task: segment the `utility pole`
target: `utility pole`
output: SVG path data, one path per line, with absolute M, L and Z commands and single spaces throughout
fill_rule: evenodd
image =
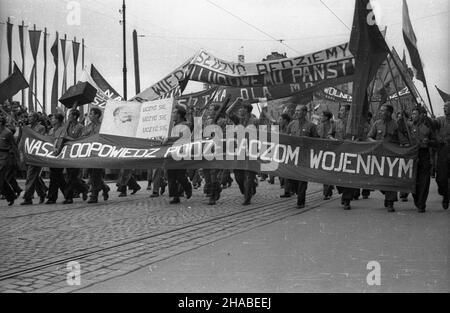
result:
M 120 23 L 122 24 L 123 28 L 123 96 L 124 100 L 127 100 L 127 75 L 126 54 L 126 9 L 125 0 L 123 0 L 122 10 L 118 11 L 122 14 L 122 19 Z
M 135 86 L 136 94 L 139 94 L 140 92 L 140 79 L 139 60 L 137 32 L 135 29 L 133 32 L 133 41 L 134 61 L 135 81 Z

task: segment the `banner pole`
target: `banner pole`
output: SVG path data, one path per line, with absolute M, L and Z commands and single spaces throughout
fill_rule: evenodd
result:
M 401 115 L 407 131 L 408 137 L 409 142 L 411 143 L 411 136 L 410 131 L 403 113 L 405 108 L 404 109 L 404 105 L 400 102 L 400 95 L 398 89 L 397 84 L 394 77 L 391 65 L 389 61 L 389 59 L 387 59 L 387 62 L 389 69 L 390 74 L 396 91 L 397 98 L 397 102 L 402 111 L 402 113 Z
M 427 83 L 425 81 L 425 87 L 427 95 L 427 96 L 429 103 L 431 111 L 432 117 L 434 117 L 434 113 L 433 108 L 431 101 L 431 100 L 428 87 Z
M 400 74 L 403 79 L 403 80 L 410 91 L 412 94 L 411 86 L 408 86 L 410 85 L 406 83 L 407 81 L 402 71 L 399 67 L 395 61 L 393 62 Z M 426 103 L 425 102 L 421 95 L 418 91 L 414 83 L 412 82 L 411 82 L 414 90 L 424 103 Z M 391 50 L 389 50 L 389 54 L 394 61 L 395 59 Z M 421 104 L 419 103 L 418 103 L 416 98 L 414 97 L 413 97 L 416 104 L 419 105 Z M 426 105 L 425 107 L 429 113 L 431 113 L 428 107 Z

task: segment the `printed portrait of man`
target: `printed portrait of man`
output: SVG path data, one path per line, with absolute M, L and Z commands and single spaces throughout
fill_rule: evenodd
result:
M 139 111 L 135 109 L 128 105 L 121 105 L 114 109 L 113 114 L 114 126 L 119 135 L 124 136 L 134 137 L 138 126 L 139 118 Z
M 139 119 L 141 107 L 141 105 L 139 104 L 130 103 L 118 101 L 108 100 L 107 104 L 105 108 L 104 117 L 100 131 L 100 133 L 105 134 L 128 137 L 135 137 L 139 123 Z

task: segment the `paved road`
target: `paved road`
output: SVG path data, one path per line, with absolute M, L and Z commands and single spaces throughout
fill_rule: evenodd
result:
M 295 207 L 295 199 L 281 200 L 279 187 L 262 182 L 251 206 L 243 207 L 239 204 L 243 201 L 235 185 L 224 192 L 217 206 L 207 206 L 207 201 L 198 189 L 192 198 L 174 206 L 168 204 L 169 199 L 165 196 L 154 199 L 149 199 L 149 193 L 142 191 L 135 195 L 120 199 L 115 192 L 108 202 L 90 206 L 78 199 L 73 205 L 42 205 L 5 207 L 3 200 L 0 212 L 0 244 L 2 251 L 0 258 L 0 292 L 68 292 L 119 276 L 168 258 L 244 231 L 300 213 Z M 68 286 L 66 279 L 68 271 L 66 266 L 69 261 L 78 261 L 82 269 L 83 286 Z M 309 196 L 310 204 L 321 203 L 320 185 L 310 183 Z

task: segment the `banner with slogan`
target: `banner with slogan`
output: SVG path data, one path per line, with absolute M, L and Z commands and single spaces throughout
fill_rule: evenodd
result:
M 279 134 L 278 140 L 272 142 L 266 138 L 272 138 L 272 134 L 260 131 L 256 139 L 236 138 L 227 136 L 227 140 L 203 139 L 179 143 L 179 139 L 164 146 L 155 141 L 98 134 L 68 142 L 63 148 L 59 155 L 55 155 L 53 141 L 51 137 L 41 135 L 24 126 L 20 147 L 27 164 L 57 168 L 130 168 L 143 169 L 161 167 L 172 169 L 200 168 L 227 169 L 243 169 L 267 173 L 286 178 L 340 186 L 392 191 L 414 192 L 417 167 L 417 146 L 407 148 L 381 142 L 347 142 L 305 137 L 295 137 Z
M 170 127 L 172 111 L 174 99 L 169 98 L 145 102 L 120 101 L 108 100 L 104 111 L 103 118 L 100 130 L 101 134 L 149 139 L 156 138 L 168 138 Z
M 237 63 L 221 60 L 202 50 L 164 78 L 131 99 L 139 102 L 155 100 L 160 98 L 177 96 L 177 92 L 183 89 L 183 84 L 190 80 L 216 85 L 239 88 L 235 90 L 230 90 L 233 94 L 238 92 L 245 93 L 250 102 L 257 102 L 254 95 L 259 94 L 257 98 L 277 99 L 290 96 L 294 93 L 308 92 L 313 88 L 326 87 L 352 81 L 354 70 L 354 58 L 349 49 L 348 42 L 306 55 L 290 58 L 252 63 Z
M 290 58 L 254 63 L 236 63 L 223 61 L 214 57 L 206 52 L 202 51 L 193 59 L 193 63 L 189 72 L 189 79 L 191 80 L 218 85 L 236 87 L 255 87 L 274 86 L 296 84 L 300 85 L 299 91 L 325 81 L 334 80 L 345 77 L 349 79 L 354 74 L 354 58 L 348 49 L 348 44 L 343 44 L 338 46 L 316 52 L 312 54 L 294 58 Z
M 150 101 L 158 99 L 172 97 L 181 94 L 183 88 L 181 88 L 182 82 L 186 80 L 188 74 L 189 66 L 194 58 L 192 57 L 185 62 L 175 70 L 153 85 L 144 90 L 140 93 L 132 98 L 131 101 L 137 101 L 139 102 Z

